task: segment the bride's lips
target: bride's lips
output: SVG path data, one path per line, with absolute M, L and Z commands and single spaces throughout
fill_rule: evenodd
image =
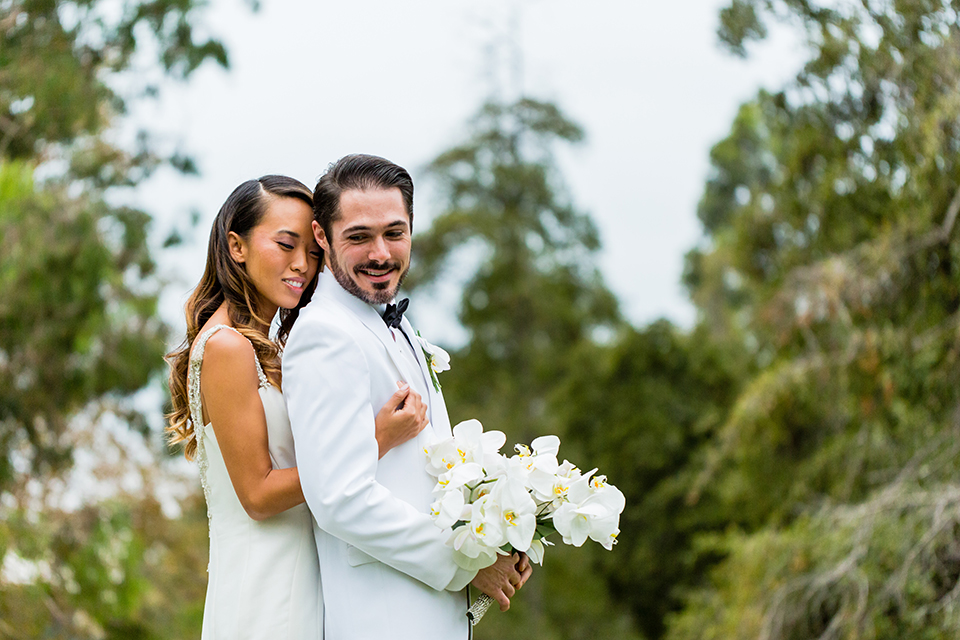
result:
M 292 290 L 298 293 L 302 293 L 306 280 L 302 278 L 285 278 L 281 280 Z

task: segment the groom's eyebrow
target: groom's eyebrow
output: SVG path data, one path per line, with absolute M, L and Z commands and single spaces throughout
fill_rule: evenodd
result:
M 348 235 L 360 231 L 369 231 L 373 229 L 373 227 L 366 225 L 354 225 L 343 230 L 341 235 Z M 398 220 L 389 224 L 384 228 L 388 229 L 398 227 L 405 228 L 408 226 L 407 222 Z

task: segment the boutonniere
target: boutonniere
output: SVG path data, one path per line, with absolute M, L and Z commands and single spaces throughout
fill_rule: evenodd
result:
M 438 380 L 437 374 L 450 369 L 450 356 L 445 350 L 429 342 L 425 339 L 417 331 L 416 338 L 420 345 L 430 372 L 432 382 L 436 391 L 440 392 L 441 386 Z

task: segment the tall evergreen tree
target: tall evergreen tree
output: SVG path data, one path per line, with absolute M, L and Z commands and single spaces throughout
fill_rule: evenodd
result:
M 614 338 L 622 328 L 616 300 L 603 283 L 592 256 L 599 247 L 599 235 L 591 219 L 572 205 L 553 156 L 557 144 L 577 143 L 584 135 L 554 104 L 523 98 L 511 104 L 488 103 L 471 123 L 468 140 L 440 154 L 429 166 L 429 175 L 438 186 L 444 209 L 414 241 L 414 287 L 447 277 L 464 283 L 459 318 L 469 337 L 467 345 L 452 354 L 452 369 L 439 377 L 454 421 L 477 417 L 487 428 L 505 431 L 510 444 L 553 432 L 565 440 L 564 421 L 552 402 L 564 379 L 576 366 L 575 352 L 594 344 L 598 337 Z M 477 637 L 598 638 L 635 638 L 630 616 L 613 605 L 590 550 L 551 548 L 542 571 L 524 588 L 508 615 L 489 615 L 477 628 Z M 572 445 L 562 446 L 561 454 L 576 459 Z
M 415 241 L 416 279 L 412 285 L 433 282 L 448 265 L 476 264 L 476 268 L 452 274 L 465 283 L 458 318 L 470 337 L 467 346 L 457 354 L 457 366 L 444 376 L 457 413 L 488 418 L 490 427 L 505 431 L 510 437 L 527 440 L 553 426 L 546 415 L 548 395 L 569 366 L 568 352 L 604 330 L 613 331 L 620 323 L 616 300 L 603 283 L 592 257 L 600 242 L 593 220 L 572 206 L 552 156 L 555 144 L 580 142 L 584 133 L 553 104 L 523 98 L 510 105 L 491 103 L 484 106 L 472 123 L 468 140 L 439 155 L 429 166 L 429 175 L 439 186 L 445 209 Z

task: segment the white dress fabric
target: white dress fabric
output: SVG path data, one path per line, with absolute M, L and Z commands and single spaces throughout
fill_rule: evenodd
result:
M 197 456 L 208 513 L 210 538 L 209 573 L 202 628 L 202 640 L 322 640 L 323 610 L 318 557 L 314 539 L 312 517 L 306 505 L 302 504 L 262 521 L 253 521 L 242 507 L 228 474 L 211 424 L 206 424 L 197 435 Z M 259 389 L 268 428 L 269 451 L 273 467 L 278 469 L 296 466 L 293 441 L 285 403 L 280 391 L 271 385 L 255 358 L 260 383 Z M 188 397 L 193 425 L 203 424 L 200 397 L 200 369 L 207 339 L 226 325 L 216 325 L 202 334 L 194 346 L 188 374 Z

